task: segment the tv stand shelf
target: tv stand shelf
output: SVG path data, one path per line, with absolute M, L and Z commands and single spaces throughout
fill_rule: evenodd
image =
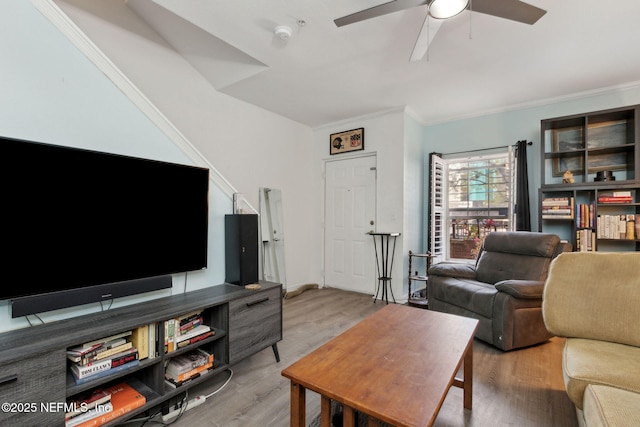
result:
M 123 382 L 134 383 L 145 389 L 146 404 L 104 425 L 116 425 L 164 404 L 189 388 L 212 378 L 240 360 L 271 346 L 278 360 L 277 344 L 282 338 L 282 285 L 269 282 L 261 282 L 261 289 L 251 291 L 236 285 L 225 284 L 69 319 L 7 332 L 0 334 L 0 400 L 19 406 L 28 402 L 34 405 L 26 411 L 0 412 L 0 425 L 64 425 L 65 409 L 50 411 L 42 410 L 41 404 L 64 403 L 70 398 L 82 392 Z M 147 325 L 158 324 L 159 337 L 163 340 L 165 321 L 195 311 L 202 311 L 205 324 L 211 326 L 215 335 L 171 352 L 164 352 L 164 346 L 160 345 L 156 357 L 142 359 L 137 366 L 77 385 L 67 366 L 66 350 L 70 347 Z M 214 366 L 211 371 L 179 387 L 173 388 L 164 382 L 164 366 L 172 358 L 198 347 L 214 355 Z

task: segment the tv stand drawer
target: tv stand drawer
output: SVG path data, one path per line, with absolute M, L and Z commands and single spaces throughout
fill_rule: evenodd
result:
M 263 349 L 273 345 L 282 339 L 282 305 L 281 286 L 275 288 L 256 292 L 244 297 L 231 301 L 229 305 L 229 357 L 230 363 L 234 363 Z
M 61 349 L 41 355 L 23 359 L 2 366 L 2 373 L 0 377 L 0 400 L 3 404 L 3 409 L 0 413 L 0 425 L 6 426 L 31 425 L 59 425 L 64 423 L 65 411 L 64 406 L 55 406 L 65 404 L 66 357 L 65 350 Z

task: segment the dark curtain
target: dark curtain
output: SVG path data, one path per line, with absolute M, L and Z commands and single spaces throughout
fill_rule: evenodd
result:
M 515 206 L 516 224 L 516 231 L 531 231 L 530 209 L 529 196 L 527 162 L 527 145 L 531 145 L 525 140 L 517 141 L 515 154 L 516 156 L 516 169 L 517 173 L 516 180 L 516 202 Z

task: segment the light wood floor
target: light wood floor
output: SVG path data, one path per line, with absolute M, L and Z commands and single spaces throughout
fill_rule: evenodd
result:
M 368 315 L 383 307 L 380 301 L 374 304 L 370 296 L 361 294 L 326 288 L 307 291 L 291 299 L 284 300 L 284 340 L 278 344 L 281 362 L 276 364 L 272 350 L 268 348 L 232 367 L 235 374 L 227 386 L 200 406 L 183 414 L 173 425 L 179 427 L 200 427 L 209 426 L 232 427 L 284 427 L 289 425 L 289 382 L 280 374 L 282 370 L 325 342 L 352 326 Z M 575 411 L 564 390 L 561 369 L 561 339 L 555 338 L 548 342 L 531 348 L 504 353 L 477 340 L 474 343 L 474 393 L 473 410 L 463 410 L 462 389 L 453 387 L 447 396 L 435 424 L 439 427 L 468 426 L 481 427 L 510 426 L 577 427 Z M 201 394 L 206 395 L 217 389 L 226 380 L 227 374 L 222 374 L 211 381 L 190 390 L 190 397 Z M 320 399 L 318 395 L 307 391 L 307 422 L 319 414 Z

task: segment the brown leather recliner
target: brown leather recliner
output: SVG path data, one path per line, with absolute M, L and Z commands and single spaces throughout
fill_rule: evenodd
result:
M 541 308 L 543 291 L 551 261 L 565 249 L 558 236 L 553 234 L 530 232 L 492 232 L 485 237 L 479 256 L 475 263 L 443 262 L 433 265 L 428 272 L 429 279 L 427 288 L 429 309 L 474 318 L 480 321 L 476 337 L 505 351 L 532 345 L 548 340 L 552 335 L 547 330 L 543 321 Z

